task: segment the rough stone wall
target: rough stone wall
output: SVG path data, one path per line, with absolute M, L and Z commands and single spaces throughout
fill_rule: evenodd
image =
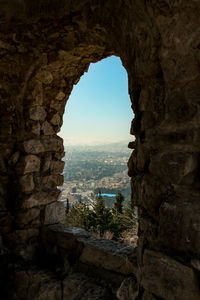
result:
M 89 64 L 113 54 L 119 56 L 128 73 L 129 83 L 129 92 L 135 116 L 130 131 L 137 139 L 128 145 L 134 150 L 128 163 L 131 178 L 133 203 L 139 207 L 139 237 L 137 254 L 138 268 L 136 273 L 137 283 L 126 281 L 118 294 L 119 299 L 200 299 L 199 282 L 199 228 L 200 224 L 199 187 L 199 111 L 200 107 L 199 74 L 200 55 L 199 22 L 200 2 L 196 0 L 130 1 L 112 0 L 58 1 L 1 1 L 0 38 L 0 123 L 0 190 L 1 270 L 2 286 L 23 266 L 29 273 L 33 264 L 42 269 L 45 227 L 62 221 L 64 210 L 61 203 L 57 201 L 59 194 L 57 186 L 62 185 L 63 155 L 63 142 L 57 135 L 62 125 L 62 118 L 67 100 L 73 87 L 88 68 Z M 19 277 L 16 281 L 19 285 L 17 294 L 12 299 L 25 299 Z M 53 285 L 52 292 L 60 286 L 58 282 Z M 61 299 L 62 295 L 55 296 L 51 299 Z M 123 290 L 131 292 L 126 296 Z M 13 285 L 9 289 L 18 288 Z

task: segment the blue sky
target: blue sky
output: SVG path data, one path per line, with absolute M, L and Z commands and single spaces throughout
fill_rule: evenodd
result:
M 118 57 L 112 56 L 111 57 L 104 59 L 97 63 L 91 63 L 88 72 L 83 75 L 78 83 L 74 87 L 66 105 L 63 120 L 63 125 L 60 133 L 59 134 L 64 140 L 64 144 L 83 144 L 87 145 L 92 144 L 100 144 L 109 142 L 124 141 L 130 141 L 134 138 L 129 134 L 130 130 L 131 121 L 133 117 L 133 113 L 131 107 L 131 102 L 128 93 L 128 82 L 127 73 Z

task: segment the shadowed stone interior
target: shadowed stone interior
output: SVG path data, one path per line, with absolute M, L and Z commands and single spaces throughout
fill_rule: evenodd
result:
M 97 0 L 51 0 L 0 0 L 0 165 L 0 267 L 1 293 L 3 299 L 78 300 L 100 299 L 139 300 L 176 300 L 200 299 L 199 281 L 200 261 L 200 209 L 199 194 L 200 104 L 200 17 L 200 2 L 196 0 L 162 0 L 158 1 L 130 0 L 101 1 Z M 57 187 L 63 184 L 62 172 L 64 165 L 61 160 L 64 155 L 63 141 L 57 135 L 62 125 L 62 119 L 66 103 L 73 87 L 88 68 L 91 62 L 96 62 L 111 55 L 119 56 L 128 74 L 130 98 L 135 115 L 131 125 L 131 132 L 137 139 L 129 144 L 133 151 L 128 163 L 132 192 L 132 200 L 139 210 L 139 237 L 137 249 L 107 241 L 99 241 L 92 238 L 84 231 L 67 228 L 61 224 L 64 217 L 64 206 L 58 201 L 59 191 Z

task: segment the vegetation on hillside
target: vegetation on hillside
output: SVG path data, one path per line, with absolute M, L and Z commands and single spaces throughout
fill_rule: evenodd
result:
M 135 208 L 131 204 L 123 206 L 124 199 L 123 195 L 119 192 L 116 196 L 114 204 L 112 208 L 106 207 L 105 202 L 100 192 L 96 198 L 93 202 L 88 203 L 82 202 L 75 203 L 70 209 L 68 204 L 66 210 L 66 224 L 70 226 L 79 227 L 83 228 L 91 233 L 95 236 L 101 238 L 106 238 L 118 240 L 123 240 L 129 243 L 127 239 L 127 235 L 131 236 L 137 234 L 137 214 Z

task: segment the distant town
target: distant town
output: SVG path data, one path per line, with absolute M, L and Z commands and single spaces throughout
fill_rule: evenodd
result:
M 106 206 L 111 207 L 114 201 L 116 194 L 120 191 L 123 195 L 126 202 L 130 201 L 130 179 L 127 174 L 127 164 L 130 154 L 130 150 L 128 149 L 126 144 L 118 143 L 113 143 L 113 144 L 94 146 L 80 147 L 82 146 L 70 147 L 66 147 L 65 150 L 66 154 L 64 158 L 65 163 L 64 172 L 64 183 L 61 189 L 62 191 L 60 200 L 63 201 L 69 200 L 70 206 L 79 201 L 86 201 L 93 202 L 100 190 L 106 203 Z

